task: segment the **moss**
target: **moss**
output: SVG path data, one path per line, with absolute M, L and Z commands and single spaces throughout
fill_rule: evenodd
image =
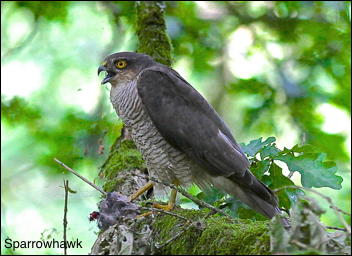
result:
M 204 254 L 216 254 L 227 255 L 232 254 L 241 255 L 264 254 L 269 254 L 269 236 L 267 233 L 267 221 L 256 221 L 254 222 L 242 219 L 240 223 L 236 224 L 228 222 L 225 217 L 218 217 L 216 218 L 212 218 L 207 221 L 207 229 L 204 231 L 199 239 L 198 245 L 194 249 L 197 253 Z M 208 244 L 210 240 L 212 244 Z
M 182 230 L 183 226 L 186 224 L 184 220 L 168 215 L 160 215 L 153 224 L 154 238 L 156 243 L 162 244 Z M 182 254 L 186 255 L 190 253 L 194 245 L 195 238 L 200 235 L 199 230 L 192 228 L 182 234 L 178 239 L 161 249 L 159 253 L 164 255 L 165 254 L 177 255 Z M 172 212 L 183 216 L 190 220 L 195 221 L 205 216 L 209 209 L 203 210 L 191 210 L 179 209 Z
M 137 149 L 135 145 L 132 140 L 123 140 L 117 142 L 117 144 L 113 146 L 108 158 L 104 164 L 101 168 L 100 177 L 105 178 L 112 182 L 119 172 L 125 170 L 129 170 L 138 168 L 141 169 L 145 168 L 141 153 Z
M 226 217 L 214 215 L 204 220 L 207 210 L 186 210 L 182 209 L 174 212 L 194 221 L 199 220 L 203 225 L 203 229 L 191 228 L 185 232 L 178 238 L 166 246 L 160 249 L 157 253 L 179 255 L 179 254 L 202 255 L 212 254 L 221 255 L 230 255 L 237 254 L 242 255 L 265 254 L 270 254 L 270 243 L 268 231 L 268 221 L 261 221 L 239 220 L 238 224 Z M 167 215 L 165 216 L 159 216 L 153 225 L 153 229 L 155 233 L 155 238 L 157 243 L 162 244 L 180 232 L 185 224 L 183 220 L 172 216 Z
M 136 3 L 137 17 L 136 31 L 139 39 L 138 52 L 145 53 L 153 57 L 157 61 L 166 65 L 170 66 L 172 61 L 171 60 L 171 43 L 166 31 L 166 27 L 164 17 L 164 3 L 157 1 L 139 1 Z
M 115 191 L 118 186 L 123 183 L 125 179 L 121 178 L 114 178 L 114 179 L 106 181 L 104 185 L 103 186 L 103 190 L 107 192 L 111 192 Z

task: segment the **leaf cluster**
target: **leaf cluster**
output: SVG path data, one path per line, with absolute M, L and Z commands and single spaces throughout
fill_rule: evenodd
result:
M 295 184 L 290 178 L 297 171 L 300 175 L 300 180 L 303 187 L 310 188 L 315 188 L 328 187 L 336 190 L 341 189 L 342 177 L 336 174 L 337 169 L 335 162 L 326 160 L 326 154 L 317 151 L 315 147 L 311 145 L 304 145 L 302 146 L 296 145 L 290 149 L 286 148 L 282 150 L 276 147 L 275 137 L 270 137 L 264 140 L 260 138 L 251 141 L 247 144 L 242 144 L 241 147 L 250 160 L 250 169 L 253 174 L 270 188 L 275 191 L 279 200 L 279 207 L 289 212 L 297 201 L 300 196 L 304 195 L 304 191 L 298 188 L 294 188 Z M 240 202 L 229 197 L 220 191 L 214 189 L 209 192 L 198 192 L 197 197 L 220 208 L 226 208 L 241 218 L 252 218 L 261 219 L 263 218 Z M 284 175 L 283 167 L 288 174 Z

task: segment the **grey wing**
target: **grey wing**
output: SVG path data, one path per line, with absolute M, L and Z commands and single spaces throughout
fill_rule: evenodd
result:
M 233 175 L 238 176 L 243 176 L 249 166 L 248 160 L 236 142 L 225 124 L 215 111 L 199 93 L 190 85 L 175 71 L 165 66 L 156 66 L 145 70 L 139 75 L 137 83 L 138 93 L 143 103 L 145 108 L 157 129 L 165 139 L 173 146 L 184 152 L 192 159 L 206 170 L 211 176 L 222 176 L 229 177 Z

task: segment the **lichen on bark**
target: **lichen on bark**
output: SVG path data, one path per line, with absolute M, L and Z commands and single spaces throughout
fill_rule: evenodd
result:
M 166 26 L 164 16 L 165 3 L 162 1 L 137 1 L 136 4 L 137 17 L 136 26 L 136 32 L 138 37 L 139 43 L 138 48 L 138 52 L 147 54 L 153 57 L 157 61 L 163 64 L 170 66 L 172 62 L 171 52 L 172 48 L 170 40 L 166 30 Z
M 127 196 L 133 193 L 135 189 L 143 185 L 147 181 L 139 176 L 144 176 L 145 171 L 145 167 L 143 159 L 141 153 L 137 149 L 135 145 L 132 140 L 126 139 L 123 136 L 118 138 L 112 146 L 108 158 L 102 166 L 100 172 L 99 177 L 105 181 L 103 187 L 104 191 L 108 192 L 117 191 Z

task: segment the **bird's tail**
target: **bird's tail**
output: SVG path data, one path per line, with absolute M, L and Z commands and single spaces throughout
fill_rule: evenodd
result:
M 233 175 L 227 178 L 228 177 L 217 176 L 219 177 L 212 177 L 212 184 L 216 187 L 223 190 L 227 193 L 234 196 L 241 201 L 246 204 L 251 208 L 255 210 L 265 216 L 271 219 L 276 215 L 282 213 L 278 206 L 278 201 L 276 196 L 265 184 L 260 181 L 248 170 L 244 175 L 240 177 Z M 288 219 L 282 219 L 283 225 L 286 227 L 290 226 Z

